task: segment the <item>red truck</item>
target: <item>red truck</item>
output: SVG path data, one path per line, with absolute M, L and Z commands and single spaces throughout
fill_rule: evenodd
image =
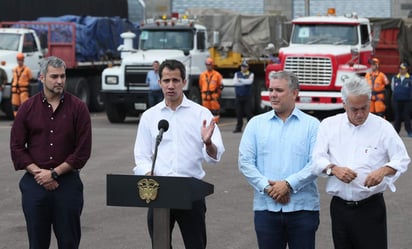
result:
M 411 61 L 412 54 L 407 46 L 408 42 L 402 19 L 372 19 L 360 18 L 354 15 L 343 16 L 339 17 L 332 15 L 330 16 L 315 16 L 298 18 L 292 21 L 292 31 L 289 46 L 280 48 L 279 53 L 280 63 L 268 65 L 266 69 L 266 86 L 268 86 L 268 74 L 272 71 L 286 70 L 294 72 L 300 80 L 300 92 L 297 101 L 297 108 L 308 111 L 337 111 L 342 109 L 342 103 L 340 89 L 345 82 L 356 75 L 364 75 L 370 68 L 369 62 L 372 57 L 380 58 L 381 64 L 380 69 L 390 78 L 397 73 L 400 61 Z M 262 105 L 265 109 L 270 108 L 269 95 L 267 91 L 262 91 Z

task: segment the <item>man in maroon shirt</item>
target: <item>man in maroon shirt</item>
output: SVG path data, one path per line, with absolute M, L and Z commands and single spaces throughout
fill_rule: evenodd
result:
M 27 170 L 20 181 L 20 188 L 22 195 L 22 205 L 27 227 L 30 249 L 46 249 L 50 247 L 51 229 L 52 225 L 59 249 L 77 249 L 80 243 L 81 231 L 80 218 L 83 206 L 83 185 L 79 175 L 79 170 L 85 165 L 91 154 L 91 122 L 89 112 L 85 104 L 78 98 L 64 91 L 66 76 L 66 65 L 59 57 L 49 57 L 42 60 L 40 70 L 40 79 L 43 84 L 43 90 L 22 104 L 15 118 L 11 131 L 10 145 L 12 161 L 16 170 Z

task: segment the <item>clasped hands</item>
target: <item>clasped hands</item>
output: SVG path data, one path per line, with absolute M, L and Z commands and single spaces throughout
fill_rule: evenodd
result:
M 51 171 L 46 169 L 37 169 L 33 171 L 35 181 L 40 185 L 44 187 L 47 190 L 56 190 L 59 185 L 57 181 L 53 179 L 51 175 Z
M 287 204 L 290 200 L 290 190 L 286 182 L 287 181 L 274 181 L 268 180 L 268 182 L 270 186 L 268 190 L 266 192 L 272 199 L 281 204 Z

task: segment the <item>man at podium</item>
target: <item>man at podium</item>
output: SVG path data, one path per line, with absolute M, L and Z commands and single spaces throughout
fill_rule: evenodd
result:
M 187 85 L 185 67 L 179 60 L 166 60 L 159 66 L 159 83 L 164 96 L 164 100 L 144 112 L 140 119 L 134 148 L 135 166 L 133 170 L 135 175 L 175 176 L 182 177 L 193 177 L 201 180 L 205 175 L 202 165 L 203 161 L 214 164 L 220 161 L 222 155 L 225 151 L 220 131 L 210 111 L 206 108 L 188 99 L 183 92 L 183 88 Z M 170 226 L 174 227 L 176 221 L 179 225 L 186 249 L 206 249 L 206 230 L 205 219 L 206 207 L 204 199 L 193 202 L 192 209 L 186 210 L 170 209 Z M 153 209 L 149 207 L 148 216 L 148 225 L 149 233 L 153 243 Z

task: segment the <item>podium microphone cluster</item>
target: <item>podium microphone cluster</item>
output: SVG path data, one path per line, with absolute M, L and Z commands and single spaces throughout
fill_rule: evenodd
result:
M 155 150 L 154 152 L 152 164 L 151 174 L 153 177 L 154 173 L 154 169 L 155 163 L 157 156 L 158 147 L 162 139 L 163 133 L 167 131 L 169 127 L 169 124 L 167 120 L 163 119 L 159 121 L 158 126 L 159 133 L 156 138 Z

